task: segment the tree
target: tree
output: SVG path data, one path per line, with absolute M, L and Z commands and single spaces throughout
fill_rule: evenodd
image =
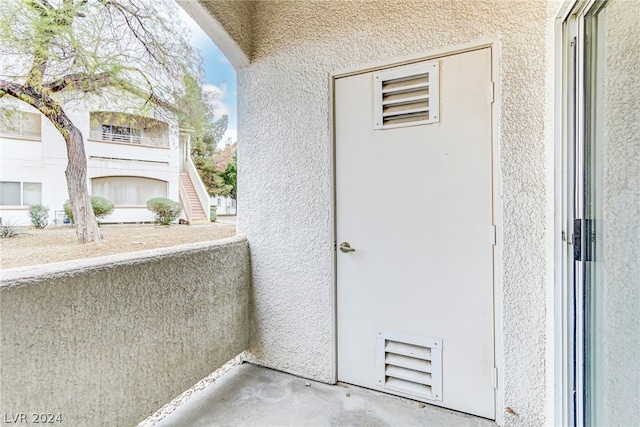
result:
M 221 176 L 229 190 L 228 195 L 232 198 L 237 200 L 237 152 L 235 152 L 232 160 L 227 166 L 224 172 L 221 173 Z
M 214 156 L 217 151 L 217 145 L 222 139 L 227 129 L 228 123 L 228 116 L 224 115 L 220 119 L 215 119 L 211 105 L 215 94 L 203 91 L 201 86 L 194 80 L 188 79 L 186 87 L 190 102 L 181 109 L 181 120 L 183 127 L 188 127 L 193 130 L 193 136 L 191 140 L 191 157 L 202 181 L 210 195 L 224 194 L 228 192 L 215 161 Z
M 102 239 L 92 208 L 86 184 L 87 164 L 82 134 L 62 108 L 68 102 L 77 101 L 87 96 L 115 96 L 135 101 L 135 107 L 147 113 L 161 114 L 176 113 L 180 99 L 188 96 L 185 86 L 196 81 L 201 69 L 201 63 L 187 42 L 186 32 L 178 18 L 177 4 L 170 0 L 1 0 L 0 5 L 0 54 L 3 58 L 0 68 L 0 98 L 9 95 L 36 108 L 53 124 L 65 140 L 67 150 L 68 164 L 65 172 L 78 240 L 83 243 Z
M 216 162 L 217 146 L 226 130 L 228 121 L 228 116 L 224 115 L 218 120 L 208 122 L 204 135 L 196 130 L 191 146 L 191 156 L 200 176 L 210 195 L 227 195 L 229 190 L 220 174 L 220 171 Z

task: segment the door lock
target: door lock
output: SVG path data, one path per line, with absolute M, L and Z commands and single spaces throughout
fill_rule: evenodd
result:
M 355 249 L 351 248 L 349 243 L 348 242 L 344 242 L 342 243 L 341 243 L 339 248 L 341 252 L 345 253 L 354 252 L 355 252 Z

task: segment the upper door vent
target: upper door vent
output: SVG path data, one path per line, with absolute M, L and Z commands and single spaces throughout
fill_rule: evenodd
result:
M 442 401 L 442 340 L 425 337 L 419 337 L 378 332 L 378 381 L 381 386 L 387 389 L 426 399 Z
M 433 123 L 439 122 L 439 61 L 433 61 L 379 72 L 373 75 L 374 81 L 374 129 L 384 129 Z

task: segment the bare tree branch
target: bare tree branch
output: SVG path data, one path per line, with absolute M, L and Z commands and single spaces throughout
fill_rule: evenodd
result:
M 131 108 L 149 113 L 149 106 L 158 108 L 151 112 L 155 115 L 166 115 L 172 120 L 203 122 L 207 116 L 197 105 L 203 104 L 202 93 L 187 88 L 187 77 L 193 74 L 191 85 L 197 88 L 202 65 L 188 43 L 184 30 L 174 12 L 177 6 L 170 0 L 12 0 L 6 2 L 12 7 L 0 8 L 0 82 L 0 98 L 9 95 L 37 109 L 54 124 L 67 143 L 67 185 L 76 221 L 76 232 L 80 242 L 99 239 L 100 235 L 93 215 L 86 185 L 87 177 L 87 162 L 82 133 L 73 123 L 62 108 L 69 100 L 89 94 L 97 94 L 106 100 L 117 91 L 116 99 L 110 101 L 125 109 Z
M 15 83 L 0 79 L 0 91 L 24 102 L 34 107 L 50 120 L 63 136 L 65 136 L 66 130 L 66 126 L 73 125 L 62 109 L 61 105 L 47 94 L 43 93 L 32 87 Z
M 53 93 L 59 92 L 68 89 L 90 91 L 99 88 L 113 88 L 125 91 L 145 100 L 145 102 L 153 104 L 170 112 L 174 113 L 178 112 L 177 107 L 171 103 L 161 98 L 154 94 L 152 84 L 148 81 L 149 92 L 137 86 L 130 83 L 124 79 L 117 77 L 110 73 L 106 72 L 94 75 L 86 73 L 78 73 L 70 74 L 54 81 L 42 85 Z
M 112 74 L 108 73 L 91 74 L 83 72 L 79 72 L 77 73 L 69 74 L 50 82 L 44 83 L 43 87 L 54 93 L 62 91 L 66 89 L 72 89 L 87 90 L 90 86 L 94 85 L 98 87 L 105 87 L 110 85 Z
M 31 0 L 30 5 L 42 15 L 40 16 L 45 16 L 49 12 L 48 11 L 53 9 L 53 6 L 46 0 Z
M 126 81 L 120 79 L 116 79 L 113 81 L 117 84 L 114 86 L 139 97 L 146 100 L 146 103 L 150 103 L 155 105 L 168 111 L 173 113 L 177 113 L 178 111 L 177 107 L 170 103 L 155 95 L 153 91 L 148 92 Z
M 123 17 L 129 29 L 137 40 L 140 42 L 143 47 L 152 58 L 160 63 L 164 62 L 150 49 L 148 43 L 149 37 L 151 34 L 146 28 L 137 12 L 131 10 L 116 0 L 107 0 L 107 5 L 115 8 Z M 135 27 L 132 22 L 132 17 L 136 20 L 145 34 L 141 34 Z

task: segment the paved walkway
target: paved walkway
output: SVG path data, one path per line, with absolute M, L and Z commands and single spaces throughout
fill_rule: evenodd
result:
M 245 363 L 236 367 L 208 387 L 194 394 L 192 398 L 155 426 L 160 427 L 239 426 L 434 426 L 441 427 L 452 426 L 496 427 L 491 421 L 404 399 L 352 386 L 324 384 L 307 380 L 280 372 Z
M 217 216 L 215 223 L 224 224 L 226 225 L 231 224 L 235 225 L 236 223 L 236 216 L 234 215 L 232 216 Z

